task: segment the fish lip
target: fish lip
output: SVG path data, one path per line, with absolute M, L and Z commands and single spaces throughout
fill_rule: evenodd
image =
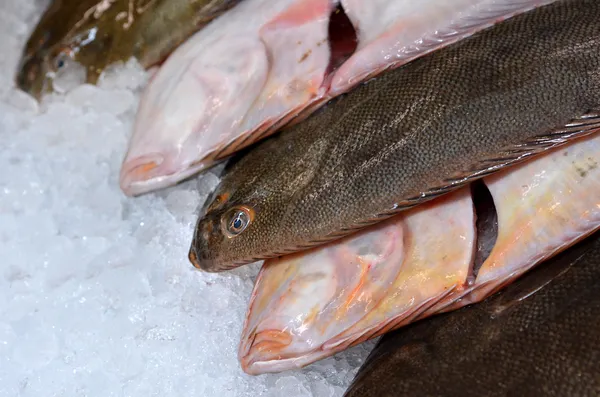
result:
M 17 88 L 31 96 L 39 102 L 40 102 L 45 91 L 47 90 L 50 80 L 47 75 L 47 71 L 44 57 L 34 53 L 35 54 L 23 54 L 19 62 L 16 74 L 14 80 Z M 35 76 L 31 79 L 28 75 L 32 72 Z
M 155 153 L 136 157 L 130 160 L 126 158 L 121 168 L 119 183 L 121 189 L 127 196 L 134 197 L 166 188 L 170 186 L 178 184 L 207 168 L 208 164 L 205 162 L 200 162 L 193 165 L 183 167 L 183 171 L 176 171 L 181 167 L 176 167 L 168 160 L 171 158 L 160 153 Z M 145 171 L 140 168 L 151 164 L 155 165 Z
M 207 273 L 217 273 L 229 270 L 238 266 L 229 267 L 225 266 L 220 266 L 216 260 L 198 255 L 196 247 L 196 243 L 192 242 L 188 254 L 188 259 L 194 268 Z
M 222 259 L 211 254 L 210 248 L 205 244 L 199 244 L 203 246 L 199 248 L 196 238 L 194 237 L 190 246 L 188 254 L 188 258 L 193 267 L 204 272 L 211 273 L 218 273 L 228 271 L 249 264 L 256 262 L 263 259 L 254 259 L 235 261 L 223 261 Z M 196 229 L 193 234 L 196 235 Z

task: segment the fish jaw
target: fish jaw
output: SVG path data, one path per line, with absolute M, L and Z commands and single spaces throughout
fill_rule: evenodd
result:
M 342 0 L 343 7 L 359 33 L 359 41 L 357 50 L 333 75 L 328 97 L 334 97 L 348 91 L 357 84 L 381 73 L 387 69 L 398 67 L 424 55 L 465 38 L 481 30 L 537 7 L 552 3 L 557 0 L 458 0 L 450 2 L 443 2 L 436 0 L 427 0 L 418 2 L 375 0 Z
M 198 153 L 206 153 L 214 142 L 229 134 L 240 121 L 237 115 L 226 110 L 239 101 L 238 107 L 248 106 L 265 82 L 268 69 L 268 61 L 264 46 L 260 41 L 235 36 L 227 41 L 230 45 L 227 49 L 218 46 L 199 49 L 189 43 L 179 51 L 173 54 L 155 74 L 142 97 L 129 147 L 120 171 L 120 185 L 125 194 L 135 196 L 172 185 L 214 164 L 214 160 L 199 161 Z M 218 132 L 209 136 L 208 131 Z
M 305 254 L 279 258 L 265 262 L 256 283 L 247 314 L 239 350 L 239 357 L 243 370 L 251 375 L 301 367 L 331 354 L 321 348 L 329 339 L 361 318 L 387 293 L 404 262 L 404 228 L 402 219 L 397 218 L 382 225 L 372 232 L 346 239 L 343 243 L 331 244 Z
M 240 345 L 239 358 L 244 371 L 254 375 L 300 368 L 344 349 L 349 345 L 374 337 L 396 320 L 400 322 L 432 304 L 465 282 L 474 247 L 474 214 L 468 188 L 437 201 L 393 218 L 351 238 L 347 238 L 307 252 L 265 262 L 253 292 Z M 444 261 L 444 271 L 436 274 L 440 259 Z M 306 274 L 321 274 L 317 279 Z M 364 259 L 377 258 L 376 262 Z

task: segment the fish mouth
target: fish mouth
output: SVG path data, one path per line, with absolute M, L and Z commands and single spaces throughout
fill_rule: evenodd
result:
M 250 375 L 258 375 L 267 372 L 279 372 L 290 369 L 301 368 L 305 365 L 303 361 L 303 356 L 298 356 L 285 350 L 293 346 L 294 338 L 289 332 L 276 329 L 264 329 L 264 330 L 254 333 L 247 339 L 240 344 L 239 353 L 239 361 L 244 372 Z
M 44 59 L 41 57 L 36 55 L 30 56 L 24 55 L 19 64 L 18 71 L 16 75 L 15 81 L 17 88 L 35 98 L 39 103 L 43 94 L 49 88 L 49 79 L 47 78 L 44 66 Z
M 198 249 L 195 240 L 191 244 L 188 254 L 188 258 L 193 267 L 204 272 L 211 273 L 219 273 L 225 271 L 230 270 L 239 266 L 240 265 L 223 266 L 219 260 L 210 255 L 210 251 L 206 248 L 202 248 Z M 247 263 L 251 263 L 254 261 L 250 261 Z
M 191 176 L 198 173 L 207 167 L 204 162 L 183 167 L 175 165 L 173 161 L 174 157 L 164 155 L 160 153 L 154 153 L 125 160 L 120 171 L 120 189 L 128 196 L 133 197 L 159 190 L 182 182 Z
M 188 258 L 193 267 L 204 272 L 215 273 L 225 270 L 219 266 L 220 262 L 215 258 L 214 251 L 208 247 L 214 246 L 214 240 L 219 238 L 221 235 L 218 229 L 218 223 L 211 216 L 204 218 L 200 218 L 196 225 L 188 254 Z

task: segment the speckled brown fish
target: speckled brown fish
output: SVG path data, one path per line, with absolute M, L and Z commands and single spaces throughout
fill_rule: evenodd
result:
M 600 379 L 598 368 L 600 357 L 600 295 L 597 290 L 600 279 L 600 231 L 577 245 L 550 260 L 498 294 L 479 304 L 419 322 L 383 337 L 362 366 L 346 393 L 345 397 L 450 396 L 600 396 Z
M 456 191 L 425 203 L 340 240 L 299 253 L 265 261 L 257 279 L 250 301 L 239 350 L 240 363 L 245 372 L 254 375 L 300 368 L 367 340 L 440 312 L 450 311 L 482 301 L 545 261 L 600 229 L 600 133 L 596 133 L 484 178 Z
M 563 0 L 520 15 L 397 69 L 386 73 L 335 101 L 313 116 L 237 157 L 226 170 L 221 183 L 197 224 L 190 252 L 190 260 L 197 267 L 207 271 L 221 271 L 254 261 L 299 251 L 337 239 L 390 217 L 401 211 L 449 192 L 477 179 L 580 136 L 596 131 L 600 125 L 600 116 L 596 112 L 600 99 L 600 3 L 592 0 Z
M 94 85 L 102 71 L 109 65 L 135 57 L 146 68 L 161 62 L 178 45 L 212 20 L 242 0 L 85 0 L 81 1 L 67 0 L 55 0 L 46 11 L 27 42 L 21 61 L 16 80 L 19 87 L 38 99 L 45 93 L 52 89 L 52 82 L 58 73 L 65 73 L 73 60 L 84 66 L 86 71 L 86 81 Z

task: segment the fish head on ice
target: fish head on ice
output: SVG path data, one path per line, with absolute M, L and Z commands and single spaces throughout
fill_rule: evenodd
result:
M 247 150 L 244 155 L 233 158 L 224 170 L 225 175 L 212 198 L 207 201 L 206 210 L 201 213 L 194 234 L 191 251 L 195 266 L 206 271 L 218 272 L 227 270 L 263 259 L 276 257 L 296 251 L 302 251 L 308 248 L 302 245 L 306 240 L 306 235 L 311 233 L 306 217 L 315 215 L 307 211 L 299 217 L 296 209 L 306 203 L 295 201 L 295 197 L 319 171 L 317 165 L 325 152 L 325 146 L 319 142 L 307 146 L 305 151 L 290 151 L 290 155 L 282 159 L 275 156 L 258 160 L 254 150 Z M 260 145 L 276 146 L 282 143 L 277 139 L 268 139 Z M 277 172 L 281 167 L 294 170 L 294 172 Z M 237 223 L 243 222 L 243 228 L 237 229 Z M 294 174 L 300 169 L 300 178 Z
M 70 84 L 78 84 L 83 83 L 86 79 L 86 72 L 82 65 L 74 59 L 75 52 L 69 47 L 57 47 L 42 53 L 36 53 L 22 59 L 16 81 L 18 87 L 32 96 L 39 101 L 43 95 L 55 91 L 63 91 Z
M 230 265 L 232 259 L 247 251 L 256 241 L 251 239 L 245 238 L 247 230 L 257 227 L 255 223 L 260 223 L 262 219 L 257 219 L 256 215 L 259 210 L 256 205 L 250 202 L 244 202 L 236 201 L 229 191 L 217 190 L 212 200 L 207 200 L 207 205 L 203 216 L 199 218 L 194 233 L 189 253 L 189 259 L 196 268 L 209 272 L 216 272 L 223 271 L 237 266 Z M 252 259 L 244 263 L 250 263 L 259 259 Z
M 268 70 L 268 61 L 264 46 L 259 40 L 244 37 L 220 38 L 203 41 L 201 47 L 197 43 L 198 38 L 202 39 L 205 32 L 200 31 L 175 51 L 152 77 L 142 96 L 128 150 L 120 170 L 120 187 L 126 195 L 135 196 L 176 184 L 216 163 L 218 150 L 230 141 L 241 121 L 240 115 L 245 113 L 245 107 L 249 107 L 265 82 Z
M 361 318 L 365 316 L 389 290 L 402 265 L 404 257 L 404 225 L 401 217 L 381 224 L 375 233 L 369 233 L 348 238 L 343 245 L 330 243 L 320 249 L 266 261 L 259 275 L 251 300 L 238 353 L 244 371 L 250 374 L 281 371 L 285 369 L 302 367 L 308 363 L 331 354 L 327 344 Z
M 116 61 L 127 61 L 130 56 L 135 55 L 131 52 L 137 31 L 132 27 L 140 11 L 136 11 L 135 19 L 128 11 L 129 5 L 125 2 L 90 0 L 58 0 L 51 4 L 28 39 L 16 77 L 18 87 L 39 100 L 42 95 L 53 90 L 61 91 L 66 80 L 73 80 L 71 75 L 76 74 L 81 77 L 77 83 L 87 82 L 94 85 L 105 67 Z M 60 79 L 58 86 L 54 84 Z

